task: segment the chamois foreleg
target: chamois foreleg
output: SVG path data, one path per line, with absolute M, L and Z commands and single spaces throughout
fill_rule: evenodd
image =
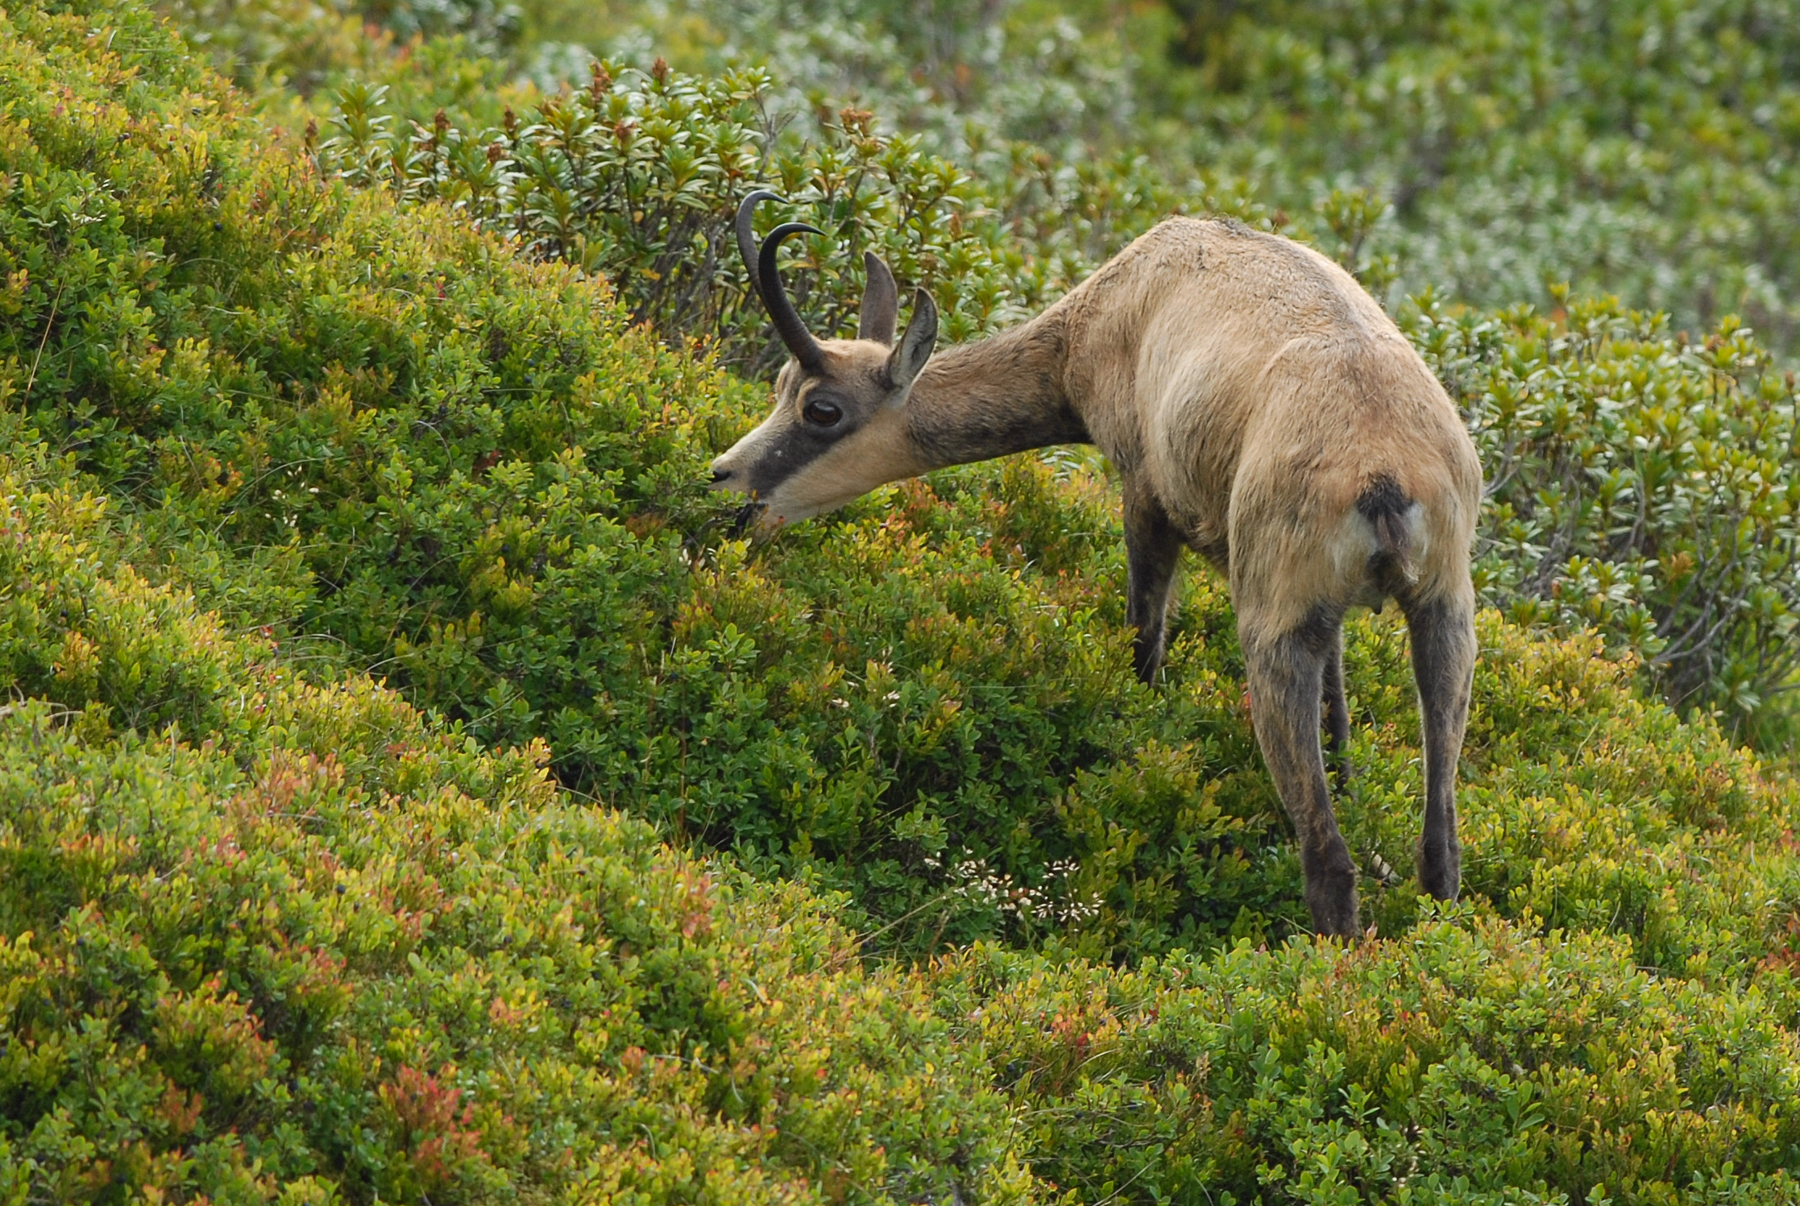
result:
M 1340 615 L 1319 613 L 1311 620 L 1285 635 L 1261 642 L 1243 641 L 1254 728 L 1279 795 L 1296 828 L 1305 882 L 1305 897 L 1317 932 L 1349 938 L 1359 933 L 1355 866 L 1339 830 L 1330 800 L 1320 736 L 1321 706 L 1327 665 L 1341 621 Z M 1240 638 L 1247 632 L 1240 623 Z
M 1460 843 L 1456 833 L 1455 780 L 1467 722 L 1476 649 L 1472 602 L 1451 598 L 1403 604 L 1410 633 L 1414 673 L 1419 695 L 1425 766 L 1425 800 L 1422 828 L 1416 851 L 1420 885 L 1437 900 L 1455 900 L 1460 886 Z
M 1123 515 L 1128 566 L 1127 620 L 1136 630 L 1134 645 L 1134 668 L 1141 682 L 1150 683 L 1162 661 L 1166 645 L 1166 619 L 1176 565 L 1183 541 L 1164 508 L 1149 491 L 1128 478 L 1123 489 Z

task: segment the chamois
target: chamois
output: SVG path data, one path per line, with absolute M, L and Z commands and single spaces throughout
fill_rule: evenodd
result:
M 933 357 L 939 319 L 931 296 L 918 289 L 906 330 L 894 341 L 899 296 L 891 270 L 870 253 L 857 339 L 815 339 L 786 295 L 775 261 L 784 238 L 816 229 L 796 222 L 775 227 L 757 248 L 750 219 L 757 204 L 775 194 L 757 189 L 739 207 L 735 231 L 749 275 L 792 358 L 776 377 L 773 413 L 712 464 L 712 485 L 751 496 L 740 517 L 767 529 L 829 511 L 889 481 L 1048 445 L 1095 443 L 1120 472 L 1136 674 L 1151 682 L 1164 654 L 1166 617 L 1178 552 L 1187 545 L 1227 576 L 1246 664 L 1253 725 L 1276 787 L 1297 831 L 1311 920 L 1323 935 L 1358 934 L 1357 871 L 1334 818 L 1320 737 L 1321 717 L 1335 756 L 1350 734 L 1342 671 L 1342 620 L 1347 608 L 1396 600 L 1408 622 L 1425 746 L 1425 798 L 1416 865 L 1422 887 L 1437 899 L 1455 899 L 1461 876 L 1453 794 L 1476 657 L 1469 555 L 1483 483 L 1477 453 L 1453 402 L 1392 321 L 1345 270 L 1310 248 L 1229 220 L 1166 219 L 1033 320 Z

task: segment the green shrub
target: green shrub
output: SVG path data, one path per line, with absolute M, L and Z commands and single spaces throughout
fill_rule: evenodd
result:
M 586 87 L 539 98 L 523 119 L 511 112 L 493 129 L 409 111 L 378 84 L 350 81 L 341 88 L 318 158 L 324 171 L 362 186 L 381 185 L 407 201 L 444 200 L 490 229 L 516 239 L 530 258 L 561 259 L 607 277 L 633 315 L 676 344 L 699 335 L 718 340 L 720 355 L 755 376 L 772 371 L 786 357 L 747 286 L 730 228 L 737 201 L 755 184 L 770 184 L 794 200 L 801 215 L 826 231 L 791 287 L 819 331 L 854 332 L 865 249 L 880 253 L 902 278 L 932 287 L 949 341 L 967 339 L 1019 320 L 1080 277 L 1095 261 L 1187 199 L 1157 181 L 1135 159 L 1068 174 L 1026 154 L 997 190 L 950 160 L 922 152 L 917 138 L 880 136 L 871 113 L 847 107 L 822 126 L 818 141 L 770 140 L 765 127 L 770 77 L 754 70 L 696 79 L 658 67 L 647 73 L 594 63 Z M 1252 205 L 1228 193 L 1205 201 L 1267 222 Z M 1037 236 L 1032 257 L 1016 249 L 1021 223 Z
M 1788 709 L 1764 706 L 1792 685 L 1800 659 L 1795 630 L 1800 602 L 1794 562 L 1800 550 L 1800 435 L 1794 375 L 1778 371 L 1750 334 L 1729 320 L 1701 344 L 1669 335 L 1664 317 L 1625 310 L 1615 298 L 1576 304 L 1548 318 L 1523 307 L 1498 315 L 1457 312 L 1426 296 L 1403 322 L 1420 349 L 1468 412 L 1489 482 L 1477 573 L 1479 589 L 1518 623 L 1593 630 L 1644 660 L 1674 702 L 1718 709 L 1733 727 L 1770 728 L 1771 745 L 1792 740 L 1779 726 Z
M 204 53 L 215 69 L 248 90 L 266 90 L 274 99 L 285 88 L 307 96 L 345 71 L 379 71 L 393 52 L 392 38 L 373 36 L 349 3 L 308 0 L 272 0 L 252 4 L 234 0 L 169 0 L 158 8 L 183 30 L 184 38 L 195 51 Z
M 1188 581 L 1164 684 L 1130 679 L 1114 503 L 1103 471 L 1078 456 L 1022 457 L 911 482 L 760 547 L 726 539 L 697 483 L 705 457 L 760 407 L 755 393 L 627 322 L 613 293 L 563 263 L 525 263 L 450 212 L 326 182 L 125 0 L 0 17 L 0 245 L 11 306 L 0 323 L 0 690 L 0 1086 L 0 1200 L 427 1201 L 1439 1201 L 1791 1202 L 1800 979 L 1800 800 L 1791 781 L 1640 692 L 1630 654 L 1607 661 L 1595 636 L 1548 640 L 1487 612 L 1462 797 L 1468 903 L 1447 913 L 1375 875 L 1364 888 L 1374 935 L 1353 951 L 1298 937 L 1299 871 L 1243 713 L 1230 609 L 1214 578 Z M 1416 821 L 1418 738 L 1403 631 L 1391 616 L 1357 618 L 1348 637 L 1356 776 L 1340 811 L 1359 860 L 1406 869 Z M 1423 330 L 1461 381 L 1605 369 L 1615 352 L 1658 365 L 1672 398 L 1739 380 L 1617 326 L 1493 331 L 1428 310 Z M 736 852 L 712 863 L 659 844 L 658 832 Z M 1557 464 L 1553 428 L 1517 462 Z M 1041 953 L 961 944 L 990 935 Z
M 9 40 L 8 269 L 21 284 L 1 372 L 45 439 L 119 500 L 155 580 L 194 584 L 199 603 L 241 625 L 268 623 L 319 666 L 367 668 L 496 748 L 546 740 L 560 782 L 682 839 L 729 850 L 758 874 L 803 875 L 849 894 L 885 949 L 920 953 L 989 935 L 1133 957 L 1291 931 L 1300 921 L 1297 864 L 1240 704 L 1241 673 L 1225 591 L 1201 571 L 1189 583 L 1164 684 L 1147 690 L 1129 675 L 1116 506 L 1104 476 L 1078 459 L 1025 457 L 951 472 L 891 490 L 758 548 L 726 539 L 700 483 L 705 459 L 761 407 L 752 392 L 625 321 L 605 288 L 558 261 L 524 264 L 439 205 L 402 213 L 388 197 L 324 182 L 219 94 L 211 106 L 143 84 L 117 50 L 59 101 L 36 46 L 85 48 L 93 20 L 24 11 L 32 36 Z M 1517 784 L 1563 782 L 1601 815 L 1615 818 L 1645 796 L 1663 801 L 1594 856 L 1703 848 L 1717 838 L 1713 809 L 1683 812 L 1697 776 L 1745 784 L 1757 773 L 1708 726 L 1690 729 L 1636 703 L 1614 666 L 1582 669 L 1579 698 L 1551 717 L 1513 704 L 1516 724 L 1475 729 L 1467 762 L 1472 887 L 1507 911 L 1563 915 L 1520 891 L 1545 855 Z M 1353 627 L 1352 680 L 1364 772 L 1342 809 L 1357 853 L 1409 868 L 1417 736 L 1401 630 L 1374 619 Z M 1751 950 L 1784 924 L 1785 854 L 1755 872 L 1766 893 L 1737 897 L 1670 869 L 1627 885 L 1605 878 L 1553 891 L 1639 942 L 1645 963 L 1674 970 L 1716 938 Z M 1490 624 L 1476 711 L 1562 689 L 1569 669 L 1524 657 L 1525 638 Z M 1785 823 L 1785 798 L 1769 793 L 1731 806 L 1735 839 L 1764 842 Z M 1660 902 L 1650 883 L 1705 907 L 1608 911 L 1618 892 Z M 1403 925 L 1412 894 L 1370 887 L 1371 916 Z M 1599 754 L 1665 732 L 1621 780 Z M 94 218 L 37 234 L 31 216 L 51 201 Z M 151 122 L 180 124 L 166 142 L 133 135 Z M 88 697 L 112 704 L 129 692 L 96 679 Z M 97 170 L 132 185 L 116 192 L 89 185 Z M 1520 660 L 1554 677 L 1511 682 Z
M 1196 69 L 1164 76 L 1172 91 L 1158 106 L 1182 123 L 1164 137 L 1185 139 L 1197 161 L 1254 174 L 1265 202 L 1298 208 L 1331 187 L 1361 187 L 1392 206 L 1382 242 L 1398 259 L 1402 290 L 1438 289 L 1458 301 L 1488 307 L 1551 302 L 1550 287 L 1567 281 L 1584 294 L 1617 293 L 1633 308 L 1669 311 L 1674 326 L 1699 336 L 1738 314 L 1787 358 L 1800 348 L 1800 240 L 1788 215 L 1800 178 L 1800 14 L 1791 0 L 1704 0 L 1676 5 L 1649 0 L 1530 1 L 1499 10 L 1481 0 L 1287 0 L 1253 7 L 1170 0 L 1167 6 L 1186 18 L 1185 48 Z
M 523 1197 L 719 1203 L 915 1199 L 961 1193 L 986 1203 L 1030 1199 L 1034 1184 L 1009 1147 L 1007 1105 L 933 1014 L 926 983 L 903 971 L 865 971 L 854 940 L 799 889 L 759 886 L 667 850 L 647 826 L 561 796 L 543 772 L 544 746 L 491 754 L 359 676 L 321 687 L 298 679 L 266 638 L 229 635 L 182 594 L 148 584 L 118 557 L 132 542 L 63 469 L 1 474 L 0 627 L 8 691 L 32 696 L 0 713 L 0 1178 L 8 1201 L 504 1201 Z
M 1156 190 L 1183 197 L 1230 179 L 1264 211 L 1313 217 L 1336 191 L 1367 198 L 1370 278 L 1393 302 L 1429 287 L 1481 308 L 1550 303 L 1552 284 L 1571 281 L 1579 294 L 1617 293 L 1633 308 L 1662 310 L 1697 337 L 1737 314 L 1785 358 L 1800 348 L 1800 248 L 1787 215 L 1800 171 L 1799 25 L 1793 0 L 1527 2 L 1504 12 L 1477 0 L 1420 5 L 1409 0 L 1289 0 L 1252 6 L 1183 0 L 1157 5 L 1111 5 L 1082 0 L 954 5 L 915 0 L 677 0 L 652 6 L 529 0 L 507 75 L 529 74 L 548 91 L 585 84 L 589 51 L 646 68 L 656 56 L 705 75 L 762 68 L 771 75 L 756 124 L 827 138 L 845 106 L 873 112 L 1003 195 L 1039 174 L 1112 176 L 1123 162 Z M 391 30 L 477 27 L 411 16 L 432 6 L 393 7 Z M 220 23 L 215 5 L 192 26 L 206 37 L 272 5 L 256 0 Z M 430 126 L 431 109 L 409 114 Z
M 1088 1201 L 1569 1203 L 1586 1201 L 1791 1203 L 1799 1199 L 1800 1130 L 1786 1108 L 1800 1074 L 1792 1032 L 1780 1021 L 1793 1000 L 1792 985 L 1773 978 L 1758 986 L 1660 980 L 1635 967 L 1627 945 L 1595 935 L 1521 928 L 1459 914 L 1422 923 L 1402 940 L 1365 944 L 1353 951 L 1295 943 L 1271 952 L 1243 944 L 1210 960 L 1176 957 L 1129 972 L 1062 966 L 982 947 L 940 966 L 940 1010 L 986 1057 L 1021 1108 L 1037 1172 Z
M 1335 190 L 1362 194 L 1372 202 L 1370 254 L 1398 284 L 1388 301 L 1432 286 L 1456 301 L 1485 308 L 1551 303 L 1550 286 L 1568 281 L 1582 294 L 1619 293 L 1631 307 L 1666 311 L 1697 338 L 1735 313 L 1787 359 L 1800 349 L 1800 243 L 1788 214 L 1800 177 L 1800 14 L 1792 0 L 1575 0 L 1531 0 L 1502 9 L 1482 0 L 1283 0 L 1253 5 L 1196 0 L 1122 6 L 1085 0 L 948 5 L 919 0 L 677 0 L 651 7 L 585 6 L 551 35 L 644 65 L 658 53 L 691 72 L 760 65 L 774 74 L 772 114 L 803 129 L 848 103 L 874 111 L 999 188 L 1022 139 L 1067 169 L 1106 172 L 1109 157 L 1146 155 L 1161 186 L 1185 194 L 1192 176 L 1239 177 L 1264 209 L 1310 217 Z M 555 61 L 580 68 L 579 58 L 559 47 Z
M 521 32 L 519 7 L 497 0 L 160 0 L 152 7 L 180 27 L 186 40 L 220 71 L 276 112 L 290 107 L 295 92 L 303 99 L 350 73 L 379 72 L 405 78 L 409 73 L 403 61 L 420 56 L 442 69 L 448 56 L 463 61 L 450 74 L 466 74 L 470 63 L 481 63 L 485 85 L 497 87 L 501 73 L 493 60 L 504 53 Z
M 577 6 L 565 0 L 524 0 L 536 36 L 555 40 L 537 47 L 522 46 L 520 57 L 552 88 L 557 69 L 581 68 L 592 52 L 643 65 L 659 54 L 684 70 L 708 74 L 748 65 L 766 67 L 776 82 L 767 102 L 774 120 L 807 124 L 850 103 L 877 110 L 892 127 L 918 136 L 929 149 L 982 171 L 1018 141 L 1047 149 L 1060 160 L 1084 158 L 1089 149 L 1133 141 L 1148 93 L 1137 78 L 1146 56 L 1161 40 L 1161 23 L 1152 5 L 1127 13 L 1085 0 L 970 4 L 947 0 L 681 0 L 653 7 L 607 2 Z
M 129 564 L 144 548 L 63 461 L 14 458 L 0 470 L 0 622 L 15 699 L 0 719 L 0 1179 L 14 1201 L 441 1202 L 566 1199 L 653 1202 L 1403 1200 L 1793 1203 L 1800 1134 L 1782 1107 L 1799 1087 L 1793 938 L 1730 920 L 1739 900 L 1800 900 L 1791 835 L 1769 828 L 1769 784 L 1723 778 L 1709 736 L 1631 698 L 1626 671 L 1504 629 L 1480 717 L 1543 740 L 1577 752 L 1565 772 L 1521 773 L 1471 805 L 1470 864 L 1498 900 L 1509 823 L 1531 827 L 1541 877 L 1513 889 L 1514 923 L 1469 905 L 1353 951 L 1311 941 L 1146 960 L 1135 971 L 976 946 L 917 971 L 867 968 L 858 938 L 824 915 L 836 902 L 672 853 L 643 825 L 558 792 L 543 771 L 544 745 L 493 754 L 360 676 L 309 684 L 267 637 L 230 635 L 180 591 L 147 583 Z M 1633 898 L 1616 873 L 1654 862 L 1667 869 L 1656 920 L 1637 941 L 1598 934 Z M 1194 793 L 1149 750 L 1141 772 L 1083 789 L 1127 809 Z M 87 684 L 118 681 L 141 669 L 140 710 L 179 702 L 179 718 L 136 730 Z M 1618 740 L 1577 741 L 1582 705 L 1615 721 Z M 1649 808 L 1604 802 L 1650 783 L 1662 765 L 1666 795 Z M 118 631 L 69 674 L 72 635 Z M 1526 802 L 1526 818 L 1497 818 L 1502 796 Z M 1682 954 L 1671 977 L 1640 965 Z M 1672 932 L 1702 945 L 1672 952 Z

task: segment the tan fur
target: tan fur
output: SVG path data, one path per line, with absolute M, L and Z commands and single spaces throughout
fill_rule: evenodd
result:
M 1455 407 L 1387 315 L 1338 264 L 1296 243 L 1223 221 L 1170 219 L 1146 234 L 1053 307 L 1012 333 L 942 353 L 928 364 L 905 404 L 913 429 L 943 433 L 942 446 L 921 447 L 884 418 L 766 498 L 765 525 L 813 516 L 890 481 L 990 454 L 955 439 L 982 411 L 1000 407 L 1073 408 L 1094 443 L 1163 505 L 1186 541 L 1229 572 L 1236 609 L 1252 640 L 1294 627 L 1321 601 L 1353 605 L 1367 594 L 1359 564 L 1339 547 L 1361 489 L 1386 473 L 1422 508 L 1420 595 L 1469 592 L 1467 561 L 1482 487 L 1478 458 Z M 752 458 L 798 417 L 800 376 L 789 366 L 778 383 L 775 414 L 714 464 L 716 472 Z M 871 341 L 822 341 L 835 375 L 871 377 L 889 349 Z
M 882 385 L 890 348 L 873 340 L 824 341 L 824 370 L 804 375 L 791 363 L 778 380 L 774 414 L 714 464 L 716 485 L 755 490 L 755 474 L 773 485 L 760 495 L 764 525 L 816 515 L 892 479 L 1046 444 L 1091 440 L 1122 473 L 1141 674 L 1150 675 L 1161 658 L 1163 618 L 1177 540 L 1202 553 L 1227 573 L 1252 683 L 1287 702 L 1258 702 L 1257 731 L 1300 835 L 1315 923 L 1326 932 L 1350 932 L 1356 923 L 1354 882 L 1316 764 L 1319 684 L 1331 693 L 1333 736 L 1341 745 L 1342 672 L 1334 679 L 1338 619 L 1350 605 L 1377 605 L 1397 591 L 1414 627 L 1422 696 L 1444 714 L 1427 725 L 1435 747 L 1420 876 L 1439 895 L 1456 895 L 1453 780 L 1473 652 L 1469 555 L 1483 483 L 1475 449 L 1451 400 L 1387 315 L 1340 266 L 1299 244 L 1229 222 L 1175 218 L 1158 225 L 1039 317 L 985 341 L 950 349 L 928 362 L 905 396 Z M 840 441 L 777 483 L 781 457 L 812 448 L 800 408 L 817 390 L 850 401 Z M 1358 504 L 1385 480 L 1405 503 L 1372 522 Z M 1399 570 L 1376 574 L 1382 548 L 1404 550 Z M 1304 694 L 1311 690 L 1313 754 L 1304 749 Z M 1331 634 L 1324 646 L 1312 638 L 1322 617 Z

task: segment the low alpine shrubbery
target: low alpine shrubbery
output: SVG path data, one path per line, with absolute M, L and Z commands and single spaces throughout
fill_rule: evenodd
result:
M 1655 829 L 1588 800 L 1595 774 L 1628 781 L 1639 753 L 1600 746 L 1575 786 L 1542 803 L 1552 885 L 1520 884 L 1511 923 L 1480 903 L 1428 917 L 1354 950 L 1308 940 L 1143 961 L 1134 971 L 977 945 L 918 970 L 868 967 L 863 943 L 805 888 L 760 883 L 667 849 L 649 827 L 560 792 L 543 771 L 544 746 L 492 753 L 359 675 L 313 684 L 268 637 L 231 634 L 181 589 L 149 583 L 131 564 L 149 549 L 65 463 L 38 454 L 0 465 L 0 625 L 13 704 L 0 717 L 0 1183 L 9 1200 L 343 1203 L 541 1200 L 667 1202 L 1450 1200 L 1793 1203 L 1800 1137 L 1783 1108 L 1800 1080 L 1794 940 L 1719 931 L 1737 895 L 1795 894 L 1791 836 L 1741 860 L 1785 866 L 1786 883 L 1749 882 L 1716 843 L 1657 848 Z M 1653 741 L 1680 744 L 1684 730 L 1593 671 L 1585 649 L 1522 644 L 1501 650 L 1518 668 L 1489 715 L 1592 697 Z M 1682 859 L 1650 935 L 1706 914 L 1715 927 L 1670 976 L 1640 966 L 1670 948 L 1598 932 L 1635 900 L 1621 870 Z M 1671 808 L 1759 831 L 1759 789 L 1716 779 L 1674 787 Z M 1474 868 L 1492 839 L 1492 819 L 1470 832 Z
M 1784 1109 L 1800 1073 L 1800 859 L 1792 782 L 1641 692 L 1629 654 L 1607 661 L 1595 635 L 1547 640 L 1488 612 L 1462 799 L 1468 902 L 1436 911 L 1404 880 L 1415 823 L 1417 735 L 1403 631 L 1392 616 L 1358 618 L 1348 639 L 1356 776 L 1341 805 L 1377 933 L 1353 951 L 1299 936 L 1299 869 L 1244 715 L 1230 609 L 1216 579 L 1191 577 L 1162 684 L 1130 679 L 1114 504 L 1102 469 L 1077 456 L 1020 457 L 901 486 L 763 546 L 732 540 L 698 485 L 705 458 L 761 405 L 756 392 L 626 322 L 615 294 L 562 263 L 529 263 L 452 213 L 325 181 L 129 1 L 80 1 L 0 17 L 0 248 L 11 307 L 0 324 L 0 687 L 0 1201 L 866 1201 L 1473 1200 L 1794 1202 L 1795 1131 Z M 1478 328 L 1440 342 L 1469 381 L 1514 365 Z
M 1489 481 L 1476 578 L 1483 595 L 1519 623 L 1568 631 L 1590 629 L 1642 661 L 1678 706 L 1712 709 L 1742 736 L 1760 735 L 1774 749 L 1791 749 L 1790 709 L 1779 702 L 1800 668 L 1800 582 L 1795 573 L 1800 543 L 1800 404 L 1793 373 L 1780 371 L 1750 333 L 1731 320 L 1699 343 L 1671 334 L 1663 317 L 1625 310 L 1615 298 L 1573 304 L 1552 317 L 1521 308 L 1497 316 L 1456 311 L 1427 296 L 1402 319 L 1417 345 L 1468 412 Z
M 382 185 L 409 201 L 437 198 L 518 239 L 527 256 L 565 259 L 608 276 L 634 313 L 676 343 L 702 332 L 751 375 L 768 375 L 785 355 L 744 286 L 728 224 L 737 199 L 754 183 L 774 182 L 798 203 L 792 213 L 829 231 L 792 281 L 798 304 L 819 330 L 851 333 L 862 286 L 860 253 L 870 248 L 935 293 L 951 340 L 978 337 L 1042 306 L 1167 212 L 1226 212 L 1272 228 L 1282 221 L 1221 179 L 1176 189 L 1127 157 L 1052 172 L 1025 153 L 1003 178 L 976 178 L 906 139 L 879 136 L 868 114 L 847 110 L 813 142 L 768 138 L 758 124 L 769 80 L 754 71 L 707 80 L 596 67 L 589 88 L 545 98 L 534 112 L 481 134 L 443 119 L 407 133 L 375 88 L 347 86 L 320 163 L 358 185 Z M 1800 601 L 1791 570 L 1800 542 L 1793 383 L 1734 319 L 1703 340 L 1677 339 L 1663 319 L 1603 298 L 1546 317 L 1526 308 L 1497 314 L 1463 310 L 1428 294 L 1404 311 L 1416 344 L 1460 397 L 1487 468 L 1493 500 L 1483 518 L 1482 594 L 1517 620 L 1565 632 L 1591 627 L 1634 655 L 1678 706 L 1718 711 L 1733 730 L 1781 750 L 1792 741 L 1783 694 L 1798 667 L 1791 638 Z M 1334 191 L 1312 217 L 1322 240 L 1374 285 L 1391 269 L 1363 246 L 1379 211 L 1364 194 Z
M 745 424 L 761 399 L 699 359 L 624 323 L 615 297 L 562 262 L 525 263 L 439 206 L 405 207 L 312 175 L 305 155 L 233 109 L 234 97 L 168 51 L 165 67 L 86 47 L 92 19 L 28 10 L 11 41 L 7 270 L 18 294 L 2 379 L 50 448 L 63 450 L 130 515 L 150 579 L 186 582 L 235 625 L 269 624 L 317 667 L 367 668 L 495 748 L 545 741 L 562 784 L 770 875 L 802 875 L 849 893 L 883 949 L 920 953 L 989 936 L 1134 957 L 1292 931 L 1301 918 L 1291 841 L 1244 716 L 1231 612 L 1221 583 L 1193 573 L 1162 684 L 1144 689 L 1129 675 L 1116 504 L 1103 473 L 1078 457 L 1021 457 L 898 487 L 761 547 L 731 540 L 701 486 L 705 458 Z M 1534 680 L 1511 680 L 1529 641 L 1489 625 L 1466 773 L 1471 829 L 1496 819 L 1492 838 L 1471 846 L 1470 886 L 1513 914 L 1529 903 L 1553 920 L 1612 881 L 1559 888 L 1556 907 L 1512 898 L 1545 851 L 1527 797 L 1577 788 L 1609 819 L 1646 797 L 1686 801 L 1697 782 L 1734 784 L 1718 808 L 1652 811 L 1618 841 L 1682 847 L 1779 833 L 1785 806 L 1713 729 L 1642 711 L 1618 671 L 1578 638 Z M 1358 857 L 1409 870 L 1417 735 L 1400 628 L 1371 619 L 1353 627 L 1351 689 L 1363 770 L 1342 811 Z M 1688 894 L 1696 881 L 1667 869 L 1637 888 L 1646 902 L 1606 921 L 1644 943 L 1644 961 L 1676 970 L 1717 926 L 1752 948 L 1783 923 L 1782 890 L 1663 914 L 1660 886 Z M 48 87 L 43 46 L 98 57 L 88 76 Z M 1502 353 L 1479 330 L 1445 344 L 1469 378 Z M 1554 717 L 1506 701 L 1564 692 L 1570 664 L 1585 667 Z M 1413 898 L 1403 885 L 1370 914 L 1401 924 Z M 1631 748 L 1631 777 L 1595 759 Z M 1483 725 L 1504 704 L 1517 723 Z M 133 187 L 107 188 L 86 163 Z
M 799 888 L 760 885 L 668 850 L 648 826 L 562 795 L 543 771 L 544 746 L 489 753 L 361 676 L 309 684 L 265 636 L 231 634 L 184 592 L 146 582 L 128 558 L 144 549 L 64 465 L 14 458 L 0 470 L 0 674 L 15 699 L 0 720 L 0 1200 L 285 1202 L 592 1200 L 723 1203 L 970 1196 L 982 1201 L 1031 1200 L 1034 1181 L 1008 1146 L 1009 1105 L 934 1013 L 927 983 L 904 970 L 866 971 L 856 941 Z
M 1241 945 L 1208 961 L 1179 956 L 1120 973 L 979 948 L 939 967 L 940 1010 L 987 1059 L 1020 1108 L 1036 1171 L 1086 1201 L 1499 1203 L 1654 1202 L 1792 1203 L 1799 1199 L 1800 1130 L 1786 1108 L 1800 1071 L 1788 1018 L 1793 985 L 1773 977 L 1756 986 L 1660 979 L 1635 966 L 1628 945 L 1591 933 L 1535 931 L 1457 913 L 1423 922 L 1400 941 L 1368 943 L 1351 952 L 1297 943 L 1270 952 Z
M 609 278 L 636 321 L 649 322 L 671 343 L 707 337 L 726 361 L 758 376 L 786 359 L 739 265 L 730 223 L 739 199 L 758 183 L 778 188 L 830 237 L 810 245 L 810 271 L 794 274 L 795 297 L 821 331 L 854 332 L 865 249 L 882 255 L 902 278 L 932 288 L 947 341 L 969 339 L 1020 319 L 1064 290 L 1103 257 L 1173 209 L 1196 204 L 1128 159 L 1073 173 L 1056 172 L 1023 149 L 1016 169 L 997 182 L 977 180 L 964 166 L 921 150 L 917 139 L 878 134 L 874 113 L 845 107 L 809 143 L 770 137 L 765 111 L 772 80 L 758 69 L 699 79 L 654 66 L 649 72 L 595 63 L 585 87 L 540 97 L 522 117 L 509 108 L 496 126 L 409 111 L 384 82 L 346 81 L 316 151 L 323 171 L 363 187 L 381 186 L 407 202 L 446 201 L 486 228 L 512 236 L 530 258 L 564 260 Z M 1250 202 L 1227 191 L 1205 202 L 1271 224 Z M 1033 255 L 1019 251 L 1020 226 L 1030 227 Z

